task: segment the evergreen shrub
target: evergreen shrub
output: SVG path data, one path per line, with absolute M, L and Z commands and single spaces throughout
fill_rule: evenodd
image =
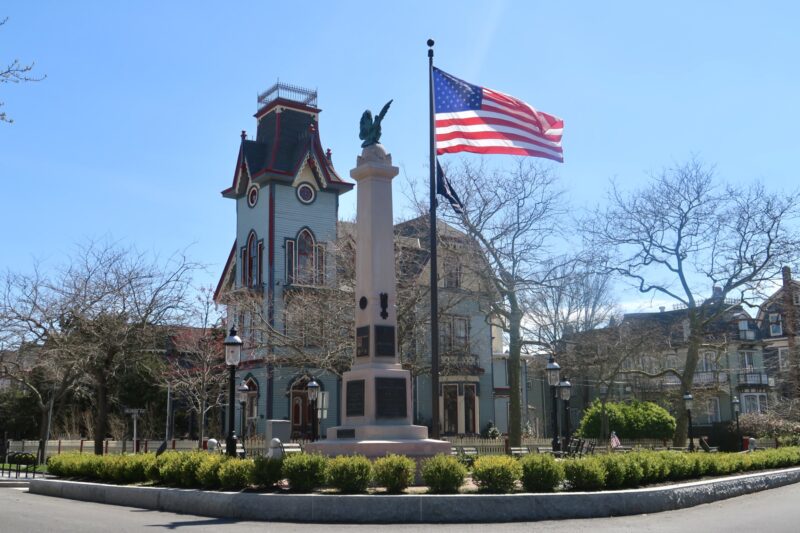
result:
M 197 466 L 196 476 L 200 487 L 204 489 L 219 489 L 221 486 L 219 475 L 219 470 L 222 464 L 228 460 L 228 456 L 222 454 L 210 453 Z
M 374 478 L 377 484 L 386 488 L 387 492 L 392 493 L 399 493 L 406 489 L 414 480 L 416 465 L 415 461 L 405 456 L 393 454 L 390 454 L 376 460 L 373 465 Z
M 252 481 L 254 485 L 265 487 L 271 487 L 283 479 L 282 470 L 282 459 L 259 456 L 254 458 L 253 477 Z
M 472 479 L 482 492 L 495 493 L 508 493 L 513 491 L 517 482 L 522 476 L 522 467 L 517 459 L 513 457 L 505 455 L 488 455 L 477 458 L 473 466 Z
M 425 483 L 428 487 L 430 493 L 437 494 L 450 494 L 457 493 L 462 485 L 467 474 L 467 468 L 454 457 L 440 454 L 422 461 L 422 476 Z
M 608 418 L 608 430 L 614 430 L 620 438 L 639 439 L 646 438 L 667 440 L 672 438 L 676 427 L 676 420 L 667 410 L 652 402 L 629 401 L 620 403 L 606 402 L 605 411 Z M 594 401 L 585 412 L 577 432 L 580 437 L 598 439 L 607 437 L 601 434 L 603 411 L 603 406 L 599 399 Z
M 298 493 L 310 492 L 314 489 L 324 485 L 328 459 L 320 454 L 299 453 L 286 456 L 283 460 L 282 469 L 282 476 L 288 480 L 290 488 Z
M 223 490 L 240 490 L 248 486 L 252 477 L 254 464 L 252 459 L 247 459 L 231 458 L 221 463 L 218 470 L 218 474 L 220 485 Z
M 361 493 L 366 491 L 372 478 L 372 463 L 365 457 L 361 455 L 354 455 L 352 456 L 338 456 L 329 460 L 326 470 L 327 482 L 331 486 L 346 494 Z
M 520 462 L 522 469 L 521 479 L 523 487 L 526 492 L 554 492 L 564 479 L 564 472 L 562 466 L 555 460 L 553 456 L 546 454 L 530 454 L 521 458 Z
M 606 471 L 601 461 L 593 457 L 588 457 L 577 459 L 571 459 L 564 461 L 565 476 L 572 490 L 579 491 L 597 491 L 602 490 L 605 486 Z

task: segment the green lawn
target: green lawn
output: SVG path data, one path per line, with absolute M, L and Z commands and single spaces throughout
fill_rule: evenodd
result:
M 17 465 L 5 464 L 1 464 L 2 468 L 7 471 L 8 470 L 12 470 L 16 473 Z M 39 465 L 35 468 L 37 473 L 47 473 L 47 465 Z M 25 468 L 25 464 L 20 467 L 21 473 Z

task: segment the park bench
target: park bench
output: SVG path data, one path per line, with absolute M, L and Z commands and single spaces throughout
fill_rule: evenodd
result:
M 581 453 L 580 456 L 587 455 L 594 455 L 594 451 L 596 446 L 596 441 L 592 441 L 587 443 L 584 449 Z
M 301 444 L 296 442 L 287 442 L 285 443 L 281 442 L 281 447 L 284 457 L 293 454 L 302 453 L 303 451 Z
M 0 467 L 0 477 L 13 477 L 20 478 L 22 473 L 26 479 L 30 473 L 34 479 L 36 474 L 36 468 L 38 464 L 37 458 L 35 454 L 24 452 L 11 452 L 7 454 L 5 462 Z
M 706 453 L 714 453 L 718 452 L 718 447 L 711 447 L 708 443 L 705 437 L 701 437 L 699 440 L 700 446 Z
M 525 455 L 528 455 L 530 452 L 529 448 L 524 446 L 519 446 L 521 447 L 510 447 L 510 454 L 515 457 L 521 457 Z

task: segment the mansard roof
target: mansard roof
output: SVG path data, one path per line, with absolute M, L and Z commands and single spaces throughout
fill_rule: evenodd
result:
M 298 172 L 306 165 L 310 167 L 321 189 L 332 189 L 339 193 L 349 191 L 354 185 L 342 179 L 333 166 L 330 155 L 323 150 L 319 135 L 317 120 L 320 110 L 294 101 L 278 98 L 257 113 L 258 124 L 256 140 L 247 140 L 243 134 L 232 184 L 229 188 L 222 191 L 222 195 L 229 198 L 235 198 L 244 195 L 250 182 L 262 183 L 273 181 L 292 183 Z

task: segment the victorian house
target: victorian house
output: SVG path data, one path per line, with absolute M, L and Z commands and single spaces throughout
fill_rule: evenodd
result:
M 234 202 L 236 215 L 236 236 L 215 294 L 216 301 L 227 305 L 228 323 L 236 325 L 245 343 L 237 376 L 249 388 L 245 403 L 246 435 L 263 434 L 268 419 L 286 419 L 291 421 L 292 433 L 299 437 L 311 434 L 312 407 L 307 397 L 307 385 L 313 378 L 320 384 L 323 398 L 328 398 L 330 406 L 321 422 L 322 434 L 327 426 L 335 425 L 338 414 L 338 376 L 329 369 L 316 369 L 307 364 L 316 349 L 313 345 L 290 346 L 286 338 L 292 336 L 287 319 L 293 293 L 335 287 L 336 269 L 330 260 L 330 244 L 336 240 L 339 196 L 353 189 L 353 184 L 342 178 L 333 166 L 330 151 L 325 151 L 320 141 L 317 92 L 279 83 L 259 96 L 255 139 L 242 135 L 231 184 L 221 195 Z

